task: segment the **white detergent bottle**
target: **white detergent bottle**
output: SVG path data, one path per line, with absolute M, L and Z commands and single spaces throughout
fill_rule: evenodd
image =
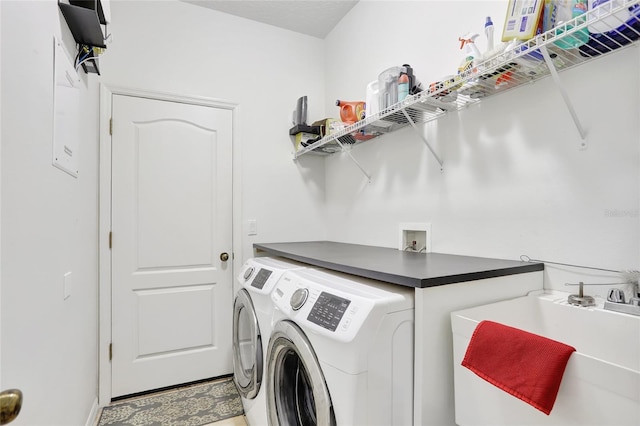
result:
M 492 52 L 494 48 L 494 25 L 492 21 L 490 16 L 487 16 L 486 19 L 484 30 L 487 41 L 487 47 L 485 52 L 485 56 L 488 52 Z
M 366 93 L 366 99 L 365 112 L 367 118 L 373 115 L 378 113 L 380 109 L 378 100 L 379 92 L 379 86 L 378 79 L 370 82 L 367 86 Z

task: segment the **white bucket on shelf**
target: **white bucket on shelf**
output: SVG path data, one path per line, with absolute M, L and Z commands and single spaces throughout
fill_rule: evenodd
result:
M 588 25 L 589 32 L 594 33 L 601 33 L 613 30 L 623 25 L 630 18 L 631 14 L 628 8 L 626 8 L 599 21 L 600 17 L 607 15 L 610 11 L 619 7 L 624 4 L 624 0 L 588 0 L 589 11 L 595 11 L 590 14 L 590 20 L 598 20 L 597 22 L 593 22 Z

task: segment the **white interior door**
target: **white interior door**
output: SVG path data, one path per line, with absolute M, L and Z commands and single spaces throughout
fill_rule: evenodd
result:
M 232 373 L 232 306 L 233 302 L 231 249 L 232 243 L 232 112 L 226 109 L 113 94 L 112 105 L 113 132 L 112 139 L 112 343 L 112 397 L 125 395 Z M 229 253 L 229 261 L 222 260 L 221 253 Z

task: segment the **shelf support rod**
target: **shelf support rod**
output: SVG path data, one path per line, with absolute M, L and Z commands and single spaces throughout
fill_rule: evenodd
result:
M 371 183 L 371 176 L 363 167 L 353 156 L 350 151 L 350 149 L 347 149 L 343 144 L 338 138 L 335 138 L 335 140 L 341 148 L 343 153 L 344 151 L 350 158 L 354 163 L 367 178 L 368 182 Z
M 443 162 L 435 152 L 426 138 L 406 111 L 406 109 L 403 109 L 402 112 L 412 127 L 418 135 L 423 141 L 433 156 L 440 166 L 440 171 L 443 172 Z
M 568 95 L 563 85 L 559 75 L 546 47 L 541 45 L 540 50 L 552 77 L 553 80 L 561 94 L 568 109 L 571 115 L 582 140 L 580 145 L 580 149 L 587 149 L 586 132 L 580 121 Z

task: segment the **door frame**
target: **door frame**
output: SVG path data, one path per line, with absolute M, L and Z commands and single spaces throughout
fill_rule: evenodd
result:
M 111 401 L 112 382 L 111 381 L 112 369 L 109 357 L 109 347 L 111 343 L 112 308 L 111 291 L 111 250 L 109 246 L 109 234 L 111 230 L 111 185 L 112 141 L 110 133 L 110 120 L 112 113 L 112 95 L 120 95 L 197 105 L 232 110 L 232 265 L 232 278 L 242 265 L 242 229 L 241 216 L 241 147 L 239 133 L 239 105 L 228 101 L 204 97 L 189 96 L 117 86 L 101 83 L 100 88 L 99 152 L 98 219 L 98 335 L 98 402 L 100 407 L 108 405 Z
M 2 136 L 1 126 L 2 118 L 2 99 L 0 95 L 0 266 L 2 261 L 2 251 L 1 236 L 2 232 L 1 209 L 3 197 L 2 196 L 2 187 L 1 183 L 2 179 L 2 175 L 1 171 L 2 167 L 2 142 L 1 144 Z M 2 386 L 2 356 L 1 358 L 2 350 L 2 337 L 1 326 L 0 329 L 0 391 L 4 389 Z M 0 275 L 0 322 L 2 319 L 2 305 L 1 301 L 2 299 L 1 295 L 2 291 L 2 284 L 1 273 Z M 2 68 L 1 61 L 2 63 L 1 57 L 2 55 L 0 53 L 0 82 L 1 80 L 1 72 Z M 2 2 L 0 2 L 0 22 L 1 24 L 2 8 Z M 0 33 L 0 46 L 2 46 L 1 39 L 1 30 Z

